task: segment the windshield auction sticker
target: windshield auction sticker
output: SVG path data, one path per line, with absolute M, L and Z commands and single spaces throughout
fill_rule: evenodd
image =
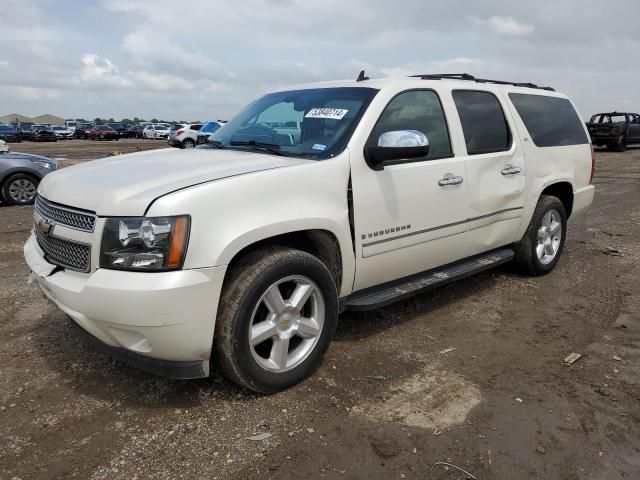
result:
M 313 108 L 305 115 L 305 118 L 332 119 L 335 120 L 340 120 L 348 113 L 348 109 L 324 108 Z

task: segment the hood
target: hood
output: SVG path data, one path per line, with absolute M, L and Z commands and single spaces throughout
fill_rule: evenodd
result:
M 5 159 L 19 160 L 40 161 L 49 163 L 54 165 L 58 165 L 56 161 L 50 158 L 38 155 L 23 153 L 13 152 L 9 151 L 5 153 L 0 152 L 0 160 Z
M 153 150 L 98 160 L 62 169 L 46 176 L 39 186 L 38 193 L 51 201 L 78 208 L 92 211 L 101 216 L 142 216 L 151 202 L 168 193 L 198 184 L 250 173 L 297 165 L 313 161 L 259 153 L 214 149 L 199 149 L 181 150 L 173 149 Z

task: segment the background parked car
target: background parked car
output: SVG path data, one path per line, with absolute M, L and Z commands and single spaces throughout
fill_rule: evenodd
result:
M 593 144 L 599 146 L 605 145 L 610 149 L 618 151 L 624 151 L 628 145 L 635 144 L 640 144 L 640 115 L 635 113 L 617 112 L 599 113 L 592 116 L 589 122 L 586 123 Z
M 88 132 L 93 128 L 94 124 L 92 123 L 78 123 L 76 126 L 75 132 L 74 133 L 75 137 L 81 139 L 85 139 L 89 138 Z
M 128 129 L 130 128 L 130 125 L 125 123 L 109 123 L 108 126 L 109 126 L 116 131 L 119 135 L 119 137 L 124 138 L 127 136 Z
M 196 141 L 197 144 L 201 144 L 206 143 L 211 134 L 217 131 L 224 123 L 217 121 L 210 121 L 205 124 L 201 128 L 198 133 Z
M 51 126 L 43 125 L 33 125 L 30 130 L 26 134 L 26 140 L 47 142 L 48 141 L 53 142 L 57 141 L 56 136 Z M 22 132 L 22 138 L 25 139 L 25 132 Z
M 168 140 L 169 145 L 180 148 L 185 148 L 187 149 L 196 147 L 197 142 L 198 132 L 203 127 L 202 123 L 195 124 L 177 125 L 177 128 L 172 130 L 169 135 Z
M 128 128 L 126 137 L 130 138 L 143 138 L 143 131 L 145 127 L 143 125 L 137 124 L 138 125 L 133 125 Z
M 21 142 L 21 135 L 19 131 L 15 127 L 7 125 L 0 125 L 0 140 L 7 142 Z
M 118 140 L 119 136 L 118 132 L 108 125 L 95 125 L 88 133 L 89 139 L 94 140 Z
M 147 125 L 143 131 L 143 138 L 152 139 L 165 139 L 169 137 L 170 131 L 170 126 L 163 124 L 153 124 L 151 125 Z
M 40 181 L 44 176 L 52 171 L 56 170 L 58 166 L 55 160 L 42 156 L 20 153 L 15 153 L 11 152 L 5 142 L 0 139 L 0 200 L 13 205 L 26 205 L 34 202 L 38 185 Z
M 74 133 L 75 133 L 76 126 L 80 123 L 75 120 L 67 119 L 69 120 L 65 120 L 65 125 L 68 129 Z
M 53 129 L 55 136 L 59 139 L 70 139 L 74 138 L 74 132 L 73 132 L 68 128 L 64 126 L 52 126 L 51 128 Z

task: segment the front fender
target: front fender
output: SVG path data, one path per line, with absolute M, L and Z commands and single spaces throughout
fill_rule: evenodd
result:
M 324 230 L 335 236 L 340 247 L 343 274 L 341 294 L 352 287 L 355 268 L 355 258 L 352 246 L 347 199 L 349 172 L 348 153 L 323 161 L 309 161 L 287 167 L 244 174 L 198 185 L 163 196 L 154 202 L 146 214 L 150 216 L 189 214 L 192 218 L 189 244 L 184 268 L 200 268 L 228 265 L 235 255 L 243 249 L 257 242 L 288 233 L 310 230 Z

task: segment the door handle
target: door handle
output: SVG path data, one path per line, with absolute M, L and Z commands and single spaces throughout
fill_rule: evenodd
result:
M 521 172 L 521 168 L 518 166 L 513 166 L 509 164 L 507 165 L 506 165 L 504 169 L 501 170 L 501 174 L 506 176 L 507 175 L 513 175 Z
M 452 174 L 448 173 L 443 178 L 438 181 L 438 185 L 442 186 L 457 185 L 463 183 L 463 177 L 459 176 L 455 176 Z

